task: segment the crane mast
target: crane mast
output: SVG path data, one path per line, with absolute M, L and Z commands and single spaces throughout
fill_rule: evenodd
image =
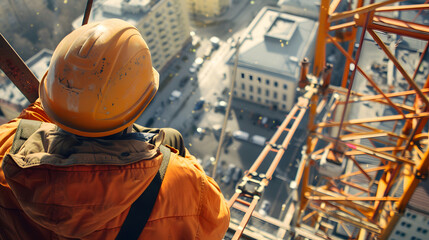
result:
M 262 218 L 253 212 L 285 150 L 295 139 L 294 132 L 301 123 L 302 117 L 308 112 L 308 135 L 294 184 L 294 196 L 285 203 L 288 210 L 286 216 L 278 221 L 264 219 L 279 229 L 278 238 L 305 239 L 339 239 L 338 232 L 341 228 L 341 236 L 350 239 L 387 239 L 404 211 L 407 204 L 420 181 L 427 178 L 429 159 L 427 120 L 429 116 L 428 108 L 429 76 L 422 76 L 421 68 L 429 47 L 429 27 L 416 21 L 423 10 L 429 10 L 429 4 L 400 5 L 401 0 L 376 1 L 361 1 L 321 0 L 318 31 L 312 73 L 308 73 L 308 62 L 302 61 L 301 79 L 298 84 L 302 95 L 249 170 L 229 203 L 230 207 L 243 211 L 244 215 L 239 225 L 234 226 L 235 234 L 233 239 L 240 239 L 251 216 Z M 345 59 L 336 63 L 345 65 L 332 67 L 327 61 L 329 51 Z M 404 50 L 404 38 L 419 42 L 420 49 Z M 267 173 L 256 172 L 262 161 L 272 161 Z M 375 48 L 381 64 L 376 61 L 369 63 L 367 54 Z M 412 51 L 417 60 L 412 65 L 405 61 L 406 51 Z M 402 13 L 414 14 L 414 18 L 404 20 Z M 344 70 L 342 76 L 332 74 L 336 69 Z M 274 158 L 267 157 L 270 151 L 277 152 Z

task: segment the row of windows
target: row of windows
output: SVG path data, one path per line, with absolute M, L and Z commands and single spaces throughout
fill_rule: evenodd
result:
M 272 97 L 275 99 L 277 99 L 278 95 L 279 94 L 275 91 L 272 92 Z M 271 90 L 267 89 L 265 91 L 265 96 L 270 97 L 270 91 Z M 249 85 L 249 92 L 253 93 L 254 89 L 255 88 L 251 85 Z M 261 87 L 258 87 L 257 90 L 257 94 L 261 94 L 262 92 L 262 91 Z M 241 89 L 244 90 L 246 90 L 246 86 L 243 82 L 241 85 Z M 282 100 L 285 101 L 287 100 L 287 95 L 285 94 L 283 94 Z
M 411 228 L 412 226 L 412 224 L 408 222 L 402 222 L 399 224 L 403 227 L 407 228 Z M 420 227 L 417 227 L 417 232 L 425 234 L 427 234 L 428 230 L 424 228 Z M 412 216 L 411 214 L 410 216 Z
M 278 83 L 277 81 L 273 81 L 273 85 L 274 87 L 278 87 Z M 270 85 L 270 80 L 268 79 L 266 79 L 265 82 L 266 85 Z M 283 84 L 283 89 L 288 89 L 288 85 L 287 84 Z M 261 83 L 262 83 L 262 81 L 261 77 L 257 77 L 258 82 Z M 253 76 L 249 74 L 249 80 L 251 81 L 253 80 Z M 244 79 L 245 79 L 245 74 L 243 73 L 241 73 L 241 78 Z

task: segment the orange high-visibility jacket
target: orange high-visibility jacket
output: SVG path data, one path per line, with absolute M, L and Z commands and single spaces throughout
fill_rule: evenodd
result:
M 157 173 L 162 157 L 155 145 L 134 139 L 118 140 L 81 138 L 59 130 L 56 126 L 50 123 L 45 123 L 26 141 L 17 154 L 8 154 L 20 119 L 29 119 L 50 122 L 40 105 L 38 100 L 21 113 L 19 117 L 0 127 L 0 239 L 115 239 L 128 213 L 130 206 L 146 188 Z M 229 226 L 230 211 L 218 186 L 204 171 L 193 156 L 186 152 L 186 157 L 179 156 L 173 148 L 170 161 L 152 213 L 139 239 L 222 239 Z

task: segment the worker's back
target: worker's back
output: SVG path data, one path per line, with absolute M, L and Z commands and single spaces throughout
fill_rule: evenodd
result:
M 1 186 L 0 191 L 0 220 L 1 224 L 0 234 L 3 239 L 66 239 L 78 238 L 85 239 L 114 239 L 119 231 L 131 205 L 147 187 L 158 170 L 162 158 L 154 145 L 132 137 L 118 141 L 114 139 L 96 139 L 80 137 L 60 130 L 53 124 L 44 124 L 25 142 L 17 154 L 3 157 L 2 169 L 5 175 L 0 175 Z M 203 170 L 194 157 L 187 153 L 185 158 L 179 156 L 176 149 L 172 149 L 171 157 L 162 185 L 151 215 L 139 239 L 221 239 L 229 224 L 229 210 L 216 183 L 204 174 Z M 0 127 L 0 138 L 3 143 L 0 156 L 4 156 L 14 137 L 13 133 L 17 126 L 17 120 Z M 40 109 L 37 105 L 26 110 L 32 116 L 37 115 Z
M 29 127 L 18 127 L 19 118 L 0 127 L 0 238 L 6 239 L 115 239 L 119 232 L 128 234 L 127 229 L 136 222 L 144 227 L 139 239 L 221 239 L 229 226 L 229 210 L 217 184 L 207 176 L 194 157 L 189 154 L 185 148 L 180 149 L 180 157 L 177 149 L 160 147 L 164 140 L 163 131 L 158 134 L 132 132 L 134 124 L 156 94 L 159 84 L 159 74 L 152 66 L 150 53 L 146 43 L 136 28 L 127 22 L 117 19 L 110 19 L 85 25 L 75 30 L 64 38 L 54 51 L 48 70 L 41 80 L 39 88 L 40 100 L 22 112 L 20 118 L 50 122 L 41 124 L 34 132 L 29 131 Z M 145 191 L 154 178 L 164 171 L 165 157 L 169 160 L 162 183 L 157 185 L 160 193 Z M 134 220 L 127 216 L 137 216 L 145 209 L 152 209 L 147 223 L 144 219 Z M 155 205 L 146 204 L 142 207 L 137 200 L 155 198 Z M 14 140 L 14 136 L 21 136 L 21 131 L 30 132 L 26 141 Z M 133 208 L 130 215 L 130 207 L 134 203 L 143 210 Z M 20 148 L 15 147 L 17 142 L 21 142 Z M 121 229 L 125 220 L 125 227 Z

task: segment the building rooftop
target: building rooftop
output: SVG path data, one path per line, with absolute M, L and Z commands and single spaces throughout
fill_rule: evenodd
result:
M 240 67 L 244 67 L 279 75 L 280 77 L 289 76 L 290 78 L 297 79 L 299 72 L 299 63 L 311 49 L 317 32 L 318 23 L 313 20 L 285 13 L 277 9 L 267 8 L 263 8 L 248 27 L 245 37 L 240 48 L 239 63 Z M 233 56 L 232 55 L 227 64 L 233 64 Z
M 311 18 L 315 20 L 317 20 L 319 15 L 320 9 L 320 1 L 304 0 L 279 0 L 277 4 L 283 11 L 296 15 Z
M 146 13 L 150 11 L 151 7 L 159 1 L 147 0 L 101 0 L 94 2 L 88 22 L 101 21 L 107 19 L 115 18 L 119 18 L 126 21 L 135 26 L 136 26 L 139 21 Z M 74 29 L 78 28 L 82 23 L 83 15 L 74 20 L 72 24 Z
M 27 66 L 28 66 L 39 81 L 40 81 L 43 76 L 46 72 L 49 66 L 50 62 L 53 52 L 52 50 L 44 49 L 40 51 L 35 55 L 26 61 Z
M 46 72 L 48 68 L 53 52 L 53 51 L 47 49 L 43 49 L 25 62 L 30 69 L 39 81 L 40 81 L 43 76 Z M 6 102 L 24 107 L 28 105 L 29 103 L 27 99 L 21 92 L 10 80 L 4 82 L 0 82 L 0 99 Z
M 429 195 L 429 182 L 426 180 L 422 180 L 415 190 L 411 198 L 408 203 L 407 207 L 423 214 L 429 215 L 429 207 L 428 203 Z

